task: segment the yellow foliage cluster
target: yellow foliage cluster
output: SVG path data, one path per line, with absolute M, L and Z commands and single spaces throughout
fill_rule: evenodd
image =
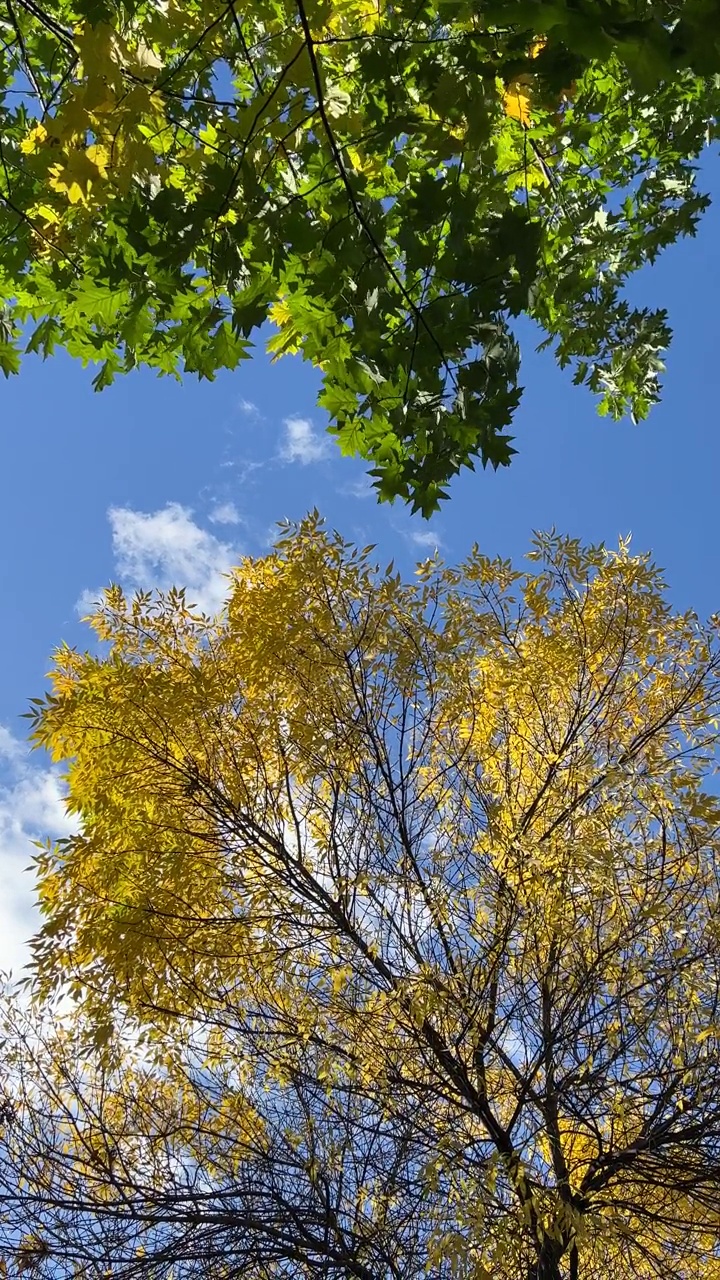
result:
M 45 219 L 46 227 L 59 221 L 68 205 L 84 207 L 99 205 L 102 187 L 110 178 L 119 191 L 126 191 L 133 180 L 140 180 L 156 169 L 159 138 L 167 127 L 163 97 L 142 81 L 162 64 L 153 51 L 142 42 L 131 45 L 111 26 L 101 23 L 93 26 L 88 23 L 74 35 L 79 58 L 77 82 L 54 115 L 32 125 L 20 145 L 21 153 L 46 168 L 48 187 L 62 198 L 50 217 Z M 42 208 L 32 211 L 42 217 Z
M 719 1097 L 718 802 L 703 784 L 717 741 L 719 655 L 713 631 L 669 610 L 658 571 L 623 544 L 614 552 L 553 536 L 538 540 L 529 571 L 473 552 L 457 570 L 429 560 L 409 585 L 310 518 L 261 559 L 244 559 L 232 573 L 226 607 L 213 618 L 198 616 L 181 592 L 128 599 L 114 587 L 91 620 L 103 652 L 58 651 L 51 696 L 37 709 L 35 739 L 65 765 L 78 834 L 38 854 L 40 904 L 48 923 L 34 943 L 40 991 L 68 983 L 87 1021 L 116 1045 L 107 1009 L 123 1008 L 163 1054 L 170 1081 L 179 1069 L 172 1046 L 195 1027 L 208 1069 L 225 1071 L 226 1085 L 203 1097 L 195 1080 L 181 1130 L 215 1135 L 199 1144 L 212 1168 L 254 1169 L 287 1098 L 311 1077 L 323 1121 L 304 1102 L 281 1139 L 315 1189 L 344 1169 L 353 1145 L 308 1155 L 308 1124 L 336 1127 L 370 1111 L 421 1143 L 410 1159 L 427 1226 L 429 1258 L 451 1258 L 458 1277 L 517 1277 L 542 1250 L 579 1258 L 580 1273 L 649 1277 L 664 1256 L 687 1257 L 672 1274 L 689 1278 L 711 1260 L 720 1200 L 713 1188 L 713 1121 Z M 399 1209 L 366 1185 L 358 1195 L 358 1232 L 375 1231 Z

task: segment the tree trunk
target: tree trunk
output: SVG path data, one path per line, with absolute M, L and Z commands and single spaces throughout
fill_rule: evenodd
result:
M 527 1275 L 527 1280 L 565 1280 L 561 1266 L 561 1258 L 565 1251 L 564 1246 L 555 1241 L 545 1239 L 540 1249 L 536 1261 L 530 1268 Z

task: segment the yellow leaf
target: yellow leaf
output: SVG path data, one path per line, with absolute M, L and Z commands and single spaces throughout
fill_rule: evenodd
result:
M 65 158 L 65 163 L 56 165 L 51 169 L 49 181 L 51 188 L 66 194 L 70 204 L 87 203 L 92 186 L 98 179 L 106 176 L 105 164 L 108 156 L 104 147 L 93 146 L 85 150 L 73 150 Z
M 60 222 L 60 216 L 57 211 L 50 206 L 45 204 L 41 204 L 32 208 L 28 211 L 30 216 L 36 218 L 41 219 L 46 225 L 54 225 Z
M 327 19 L 324 30 L 334 34 L 338 34 L 362 31 L 366 33 L 372 32 L 379 23 L 381 16 L 381 8 L 377 0 L 335 0 L 331 13 Z
M 43 123 L 39 123 L 31 129 L 28 134 L 20 143 L 20 149 L 23 154 L 32 154 L 38 151 L 49 135 Z
M 108 82 L 107 77 L 91 74 L 88 78 L 85 88 L 83 99 L 86 110 L 96 115 L 107 114 L 117 110 L 118 104 L 117 98 Z
M 62 107 L 53 118 L 50 127 L 50 135 L 53 143 L 62 142 L 67 146 L 71 144 L 83 145 L 85 136 L 88 130 L 94 132 L 93 121 L 89 113 L 84 89 L 72 93 Z
M 152 73 L 162 68 L 163 62 L 153 49 L 143 41 L 140 41 L 134 52 L 134 58 L 137 69 L 141 75 L 152 75 Z
M 521 76 L 510 82 L 503 95 L 503 104 L 505 113 L 509 118 L 518 120 L 524 128 L 529 128 L 533 121 L 530 113 L 531 99 L 530 76 Z
M 301 340 L 301 335 L 292 317 L 287 303 L 284 299 L 280 299 L 269 308 L 268 318 L 279 327 L 280 332 L 268 340 L 266 347 L 267 352 L 276 359 L 285 354 L 295 354 L 300 350 Z
M 269 319 L 280 328 L 285 326 L 291 321 L 291 315 L 285 299 L 280 299 L 269 308 L 268 315 Z
M 96 167 L 98 175 L 102 178 L 107 178 L 107 167 L 109 163 L 110 153 L 106 147 L 98 144 L 94 144 L 87 148 L 85 153 L 88 160 Z
M 531 107 L 533 77 L 527 74 L 522 74 L 512 80 L 507 86 L 503 95 L 503 102 L 505 113 L 508 117 L 519 121 L 523 127 L 528 128 L 532 126 Z M 546 36 L 538 36 L 531 45 L 528 51 L 529 58 L 536 58 L 547 44 Z

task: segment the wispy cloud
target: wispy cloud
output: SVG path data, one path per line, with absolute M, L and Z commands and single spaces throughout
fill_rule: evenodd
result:
M 115 564 L 115 575 L 128 589 L 165 590 L 172 586 L 186 588 L 188 601 L 203 611 L 214 612 L 222 605 L 228 592 L 227 574 L 237 561 L 240 553 L 237 547 L 223 541 L 196 523 L 191 510 L 177 503 L 169 503 L 164 507 L 148 514 L 125 507 L 113 507 L 108 510 Z M 102 592 L 85 590 L 76 606 L 81 613 L 87 613 Z
M 29 960 L 27 941 L 40 925 L 35 906 L 34 880 L 29 865 L 33 852 L 33 841 L 58 838 L 72 834 L 75 825 L 65 810 L 63 784 L 58 770 L 35 763 L 26 745 L 4 726 L 0 726 L 0 769 L 2 777 L 0 784 L 0 971 L 18 973 Z
M 406 538 L 410 543 L 419 548 L 431 551 L 440 549 L 443 545 L 442 540 L 438 532 L 431 529 L 423 530 L 410 530 L 405 533 Z
M 298 462 L 303 465 L 314 463 L 327 457 L 329 452 L 329 442 L 326 436 L 317 432 L 309 420 L 292 416 L 284 421 L 284 436 L 281 446 L 281 457 L 288 462 Z
M 236 525 L 241 523 L 241 517 L 234 503 L 232 502 L 225 502 L 215 506 L 209 515 L 209 520 L 213 523 L 229 525 Z
M 340 492 L 344 495 L 351 496 L 358 499 L 366 499 L 376 495 L 369 476 L 364 477 L 345 484 L 340 488 Z

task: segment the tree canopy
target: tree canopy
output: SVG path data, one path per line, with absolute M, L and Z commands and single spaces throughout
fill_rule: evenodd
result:
M 210 377 L 248 355 L 250 336 L 270 319 L 278 328 L 267 344 L 273 355 L 299 351 L 323 373 L 320 398 L 342 450 L 368 460 L 381 497 L 401 496 L 429 514 L 461 465 L 508 463 L 513 452 L 508 429 L 520 395 L 515 317 L 529 316 L 563 364 L 600 396 L 600 411 L 643 418 L 654 401 L 669 331 L 664 313 L 630 307 L 622 291 L 628 275 L 693 226 L 706 201 L 695 189 L 693 161 L 715 133 L 720 65 L 718 0 L 254 0 L 239 7 L 234 0 L 54 0 L 5 0 L 0 55 L 0 288 L 6 304 L 0 334 L 0 365 L 7 374 L 19 368 L 21 342 L 46 356 L 58 344 L 85 361 L 98 361 L 97 388 L 138 364 Z
M 51 1026 L 9 1004 L 4 1015 L 0 1254 L 55 1277 L 333 1277 L 462 1280 L 693 1280 L 720 1276 L 719 803 L 708 782 L 717 747 L 720 689 L 717 626 L 671 612 L 659 573 L 646 559 L 553 536 L 537 540 L 529 571 L 473 553 L 457 570 L 431 560 L 409 584 L 311 519 L 284 534 L 274 551 L 235 570 L 226 608 L 214 619 L 194 615 L 180 592 L 129 599 L 113 587 L 93 618 L 100 652 L 58 651 L 51 692 L 34 709 L 35 739 L 66 763 L 77 834 L 37 854 L 43 926 L 34 944 L 36 1001 L 70 992 L 77 1012 Z

